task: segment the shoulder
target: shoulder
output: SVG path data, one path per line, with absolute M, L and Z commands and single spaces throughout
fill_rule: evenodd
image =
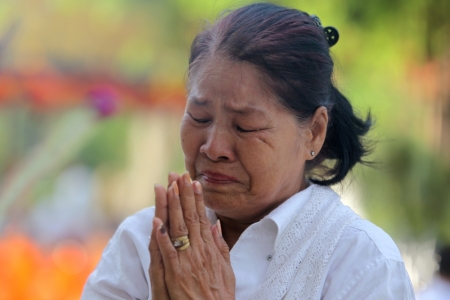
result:
M 343 233 L 343 234 L 338 245 L 338 247 L 348 248 L 350 245 L 354 251 L 362 251 L 367 253 L 368 250 L 369 252 L 379 259 L 391 260 L 403 263 L 403 260 L 397 246 L 389 235 L 380 228 L 369 221 L 361 219 L 350 224 Z
M 100 261 L 96 268 L 89 277 L 84 289 L 82 299 L 147 299 L 149 288 L 148 268 L 150 263 L 150 257 L 148 251 L 149 238 L 152 228 L 152 222 L 154 215 L 154 207 L 150 207 L 142 210 L 124 220 L 118 228 L 104 250 Z
M 143 248 L 148 255 L 147 251 L 149 239 L 152 229 L 152 222 L 155 212 L 154 207 L 150 207 L 144 209 L 125 219 L 119 226 L 104 251 L 103 256 L 110 251 L 115 251 L 119 249 L 126 252 L 131 251 L 142 252 Z
M 328 296 L 333 295 L 330 299 L 373 299 L 403 299 L 414 299 L 413 290 L 400 253 L 396 245 L 389 235 L 377 226 L 366 220 L 360 219 L 350 224 L 344 231 L 335 249 L 330 258 L 329 268 L 326 280 L 324 286 L 324 291 Z M 337 294 L 340 297 L 334 298 Z
M 149 233 L 147 229 L 152 228 L 152 222 L 155 212 L 155 207 L 148 207 L 126 218 L 120 225 L 117 230 L 116 234 L 124 232 L 141 237 L 141 235 L 145 233 L 148 237 Z

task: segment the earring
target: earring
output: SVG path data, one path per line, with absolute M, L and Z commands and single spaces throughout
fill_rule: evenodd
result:
M 315 156 L 315 152 L 313 151 L 310 152 L 311 156 Z

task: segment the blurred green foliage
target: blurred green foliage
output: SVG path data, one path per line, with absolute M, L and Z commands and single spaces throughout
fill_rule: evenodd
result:
M 372 169 L 364 170 L 359 181 L 362 185 L 362 194 L 367 214 L 370 219 L 381 226 L 398 240 L 408 240 L 425 241 L 436 237 L 442 243 L 450 244 L 450 168 L 448 164 L 423 146 L 411 140 L 400 140 L 395 142 L 391 142 L 389 147 L 386 147 L 379 166 Z
M 107 119 L 98 124 L 87 143 L 86 143 L 77 156 L 77 162 L 81 163 L 93 169 L 102 166 L 106 166 L 110 169 L 114 169 L 119 170 L 125 168 L 127 161 L 127 148 L 128 144 L 127 141 L 130 124 L 130 115 L 123 114 L 113 118 Z

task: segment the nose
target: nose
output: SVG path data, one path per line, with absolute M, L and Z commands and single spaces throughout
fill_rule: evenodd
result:
M 206 156 L 213 161 L 218 161 L 231 162 L 235 160 L 234 138 L 231 132 L 225 128 L 221 128 L 217 125 L 213 125 L 210 129 L 207 134 L 206 139 L 200 148 L 200 153 Z

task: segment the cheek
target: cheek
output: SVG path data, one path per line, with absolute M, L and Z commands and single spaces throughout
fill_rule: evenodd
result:
M 276 156 L 277 154 L 274 147 L 264 139 L 260 138 L 253 138 L 248 140 L 242 140 L 236 150 L 237 154 L 239 158 L 240 162 L 247 173 L 253 178 L 252 182 L 255 184 L 260 181 L 257 179 L 262 179 L 268 176 L 267 172 L 272 172 L 273 167 L 276 162 Z
M 182 121 L 180 129 L 180 134 L 181 144 L 185 160 L 186 167 L 189 171 L 193 167 L 198 152 L 200 147 L 201 134 L 194 127 L 190 126 L 187 121 Z
M 263 186 L 268 187 L 274 184 L 279 184 L 279 181 L 287 180 L 289 177 L 297 175 L 301 170 L 302 161 L 298 143 L 291 139 L 284 140 L 267 138 L 267 139 L 260 138 L 249 140 L 241 145 L 240 154 L 241 162 L 244 168 L 252 178 L 252 184 L 259 186 Z
M 259 165 L 262 167 L 266 165 L 271 165 L 278 155 L 281 155 L 280 150 L 279 143 L 279 139 L 272 134 L 263 134 L 247 139 L 238 139 L 237 144 L 239 146 L 237 150 L 245 162 L 242 162 L 250 165 Z
M 186 153 L 187 141 L 191 140 L 189 138 L 188 132 L 189 134 L 188 128 L 187 130 L 187 125 L 185 120 L 184 119 L 181 123 L 180 130 L 180 138 L 182 149 L 184 154 Z

